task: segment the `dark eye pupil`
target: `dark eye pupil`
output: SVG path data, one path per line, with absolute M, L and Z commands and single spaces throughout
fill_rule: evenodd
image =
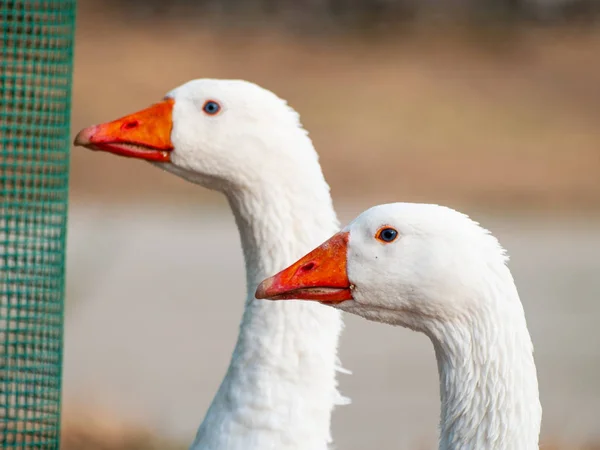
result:
M 380 235 L 382 239 L 387 242 L 393 241 L 398 233 L 395 230 L 389 228 L 382 230 L 382 231 Z
M 214 114 L 218 112 L 220 108 L 220 107 L 217 103 L 212 101 L 208 101 L 204 106 L 204 111 L 209 114 Z

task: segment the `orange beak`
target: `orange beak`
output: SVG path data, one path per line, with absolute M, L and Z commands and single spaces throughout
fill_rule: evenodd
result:
M 292 299 L 312 300 L 324 303 L 335 304 L 352 299 L 351 285 L 347 275 L 347 253 L 349 232 L 340 232 L 292 265 L 275 275 L 263 281 L 258 287 L 255 295 L 256 299 L 269 299 L 273 300 Z
M 75 138 L 74 145 L 85 147 L 89 149 L 110 152 L 121 156 L 130 157 L 152 161 L 165 162 L 170 162 L 170 152 L 174 149 L 171 140 L 173 99 L 166 99 L 148 108 L 113 121 L 106 123 L 89 127 L 80 131 Z

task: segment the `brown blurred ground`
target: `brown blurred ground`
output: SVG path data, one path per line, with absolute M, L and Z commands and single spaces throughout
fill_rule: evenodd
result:
M 82 426 L 76 425 L 68 425 L 64 427 L 62 438 L 61 450 L 186 450 L 189 446 L 182 443 L 163 440 L 145 430 L 129 429 L 115 429 L 106 426 L 90 427 L 89 423 Z M 545 450 L 600 450 L 600 445 L 594 444 L 579 446 L 572 446 L 562 443 L 542 442 L 541 448 Z M 414 450 L 425 450 L 418 447 Z
M 68 420 L 63 421 L 63 429 L 61 439 L 61 450 L 187 450 L 189 444 L 172 440 L 163 439 L 150 430 L 133 425 L 116 422 L 110 418 L 110 415 L 102 414 L 91 415 L 81 411 L 67 411 Z M 594 443 L 579 445 L 571 445 L 560 440 L 546 440 L 541 443 L 540 448 L 546 450 L 600 450 L 600 444 Z M 416 446 L 414 450 L 424 450 L 429 447 Z
M 323 166 L 336 198 L 362 197 L 377 202 L 394 200 L 431 201 L 456 205 L 474 203 L 493 208 L 584 209 L 600 207 L 600 57 L 600 29 L 571 27 L 540 29 L 534 28 L 469 32 L 451 27 L 415 26 L 413 31 L 373 38 L 292 36 L 264 27 L 237 29 L 210 26 L 205 21 L 189 22 L 162 20 L 131 22 L 84 2 L 79 9 L 75 68 L 73 134 L 84 126 L 112 119 L 148 105 L 179 84 L 198 77 L 242 78 L 257 82 L 287 99 L 299 112 L 322 157 Z M 142 163 L 74 149 L 71 178 L 74 199 L 177 201 L 210 194 Z

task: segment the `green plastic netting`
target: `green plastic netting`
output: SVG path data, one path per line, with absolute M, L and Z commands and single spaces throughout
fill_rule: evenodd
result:
M 63 327 L 65 249 L 70 138 L 70 104 L 75 13 L 75 0 L 0 0 L 0 16 L 2 44 L 0 68 L 0 449 L 59 449 Z

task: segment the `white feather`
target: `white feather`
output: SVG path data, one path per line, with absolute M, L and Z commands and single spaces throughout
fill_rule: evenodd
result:
M 227 196 L 239 229 L 246 265 L 248 295 L 237 341 L 227 373 L 201 425 L 191 449 L 199 450 L 325 450 L 331 441 L 330 426 L 334 405 L 348 403 L 337 391 L 336 372 L 339 368 L 337 349 L 342 323 L 339 311 L 318 304 L 261 302 L 254 299 L 255 288 L 262 279 L 282 269 L 339 229 L 327 184 L 324 179 L 315 150 L 295 111 L 271 92 L 245 81 L 204 79 L 188 82 L 167 95 L 174 99 L 172 140 L 174 147 L 170 164 L 158 164 L 163 168 L 195 183 L 221 191 Z M 223 108 L 215 117 L 203 114 L 202 107 L 207 100 L 217 101 Z M 212 301 L 233 301 L 227 298 Z
M 441 405 L 440 450 L 537 450 L 542 416 L 531 338 L 528 331 L 523 308 L 512 276 L 506 264 L 508 259 L 504 250 L 492 235 L 466 216 L 451 209 L 435 205 L 399 203 L 378 206 L 366 211 L 345 228 L 350 233 L 347 254 L 347 269 L 349 280 L 354 286 L 352 300 L 340 304 L 338 308 L 373 320 L 403 326 L 425 333 L 434 345 L 439 370 Z M 394 227 L 398 232 L 398 238 L 389 244 L 378 241 L 375 236 L 380 227 Z

